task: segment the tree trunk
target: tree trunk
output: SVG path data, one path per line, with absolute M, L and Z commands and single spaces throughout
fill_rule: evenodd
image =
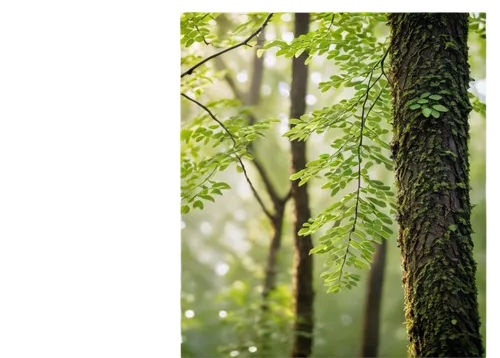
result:
M 387 241 L 383 239 L 382 244 L 377 246 L 370 272 L 367 289 L 367 295 L 365 307 L 363 330 L 363 335 L 361 352 L 360 357 L 377 357 L 379 338 L 381 300 L 383 289 L 383 280 L 386 257 L 387 245 Z
M 312 256 L 308 253 L 313 248 L 310 236 L 302 237 L 297 234 L 301 227 L 311 216 L 308 204 L 307 184 L 298 187 L 298 181 L 292 181 L 292 197 L 294 201 L 294 239 L 295 243 L 294 278 L 295 318 L 292 357 L 308 357 L 311 352 L 313 340 L 313 301 L 314 297 L 312 273 L 313 267 Z M 299 118 L 305 113 L 306 105 L 305 101 L 307 86 L 308 69 L 304 62 L 307 57 L 305 52 L 297 58 L 293 57 L 292 68 L 291 101 L 290 118 Z M 292 141 L 291 145 L 292 157 L 292 173 L 297 172 L 305 168 L 306 160 L 306 147 L 304 141 Z M 295 37 L 308 33 L 309 23 L 309 13 L 297 13 L 295 17 Z
M 263 310 L 267 310 L 267 305 L 266 300 L 269 296 L 270 292 L 274 290 L 276 286 L 276 282 L 277 258 L 281 245 L 282 231 L 282 227 L 284 212 L 284 204 L 276 213 L 274 218 L 272 222 L 273 230 L 273 235 L 270 243 L 266 267 L 265 273 L 264 286 L 262 296 L 264 300 L 263 305 Z
M 393 150 L 398 201 L 398 220 L 400 227 L 398 242 L 401 249 L 404 273 L 403 280 L 405 291 L 405 312 L 410 355 L 420 357 L 478 357 L 484 354 L 479 328 L 480 324 L 477 301 L 477 290 L 475 282 L 476 264 L 473 258 L 473 244 L 471 237 L 469 186 L 469 169 L 467 141 L 469 136 L 468 115 L 471 107 L 468 99 L 469 73 L 467 40 L 468 26 L 468 15 L 446 13 L 392 14 L 388 18 L 391 31 L 391 71 L 389 80 L 393 90 L 394 132 Z M 421 104 L 437 106 L 438 119 L 422 108 L 411 109 L 408 101 L 426 96 L 428 104 L 421 100 Z

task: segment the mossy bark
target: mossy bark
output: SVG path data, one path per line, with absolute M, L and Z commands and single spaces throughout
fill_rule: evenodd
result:
M 298 187 L 298 181 L 292 181 L 292 196 L 294 203 L 294 240 L 295 244 L 294 277 L 295 317 L 292 357 L 308 357 L 311 353 L 313 341 L 313 302 L 314 298 L 313 279 L 313 257 L 308 253 L 313 247 L 310 236 L 299 236 L 298 232 L 311 216 L 307 188 L 307 184 Z M 297 58 L 293 57 L 292 68 L 291 101 L 290 118 L 299 118 L 305 113 L 308 72 L 305 62 L 308 54 L 304 53 Z M 292 159 L 292 173 L 297 172 L 305 168 L 306 160 L 306 143 L 302 141 L 292 141 L 291 145 Z M 295 36 L 298 37 L 303 34 L 307 34 L 309 27 L 309 13 L 296 13 L 295 18 Z
M 388 19 L 391 30 L 391 42 L 390 46 L 391 66 L 389 77 L 393 93 L 394 129 L 393 151 L 398 199 L 398 218 L 400 229 L 398 241 L 402 254 L 405 297 L 405 312 L 410 355 L 420 357 L 478 357 L 484 354 L 479 329 L 480 325 L 475 278 L 476 264 L 474 260 L 470 218 L 468 142 L 469 134 L 468 116 L 471 108 L 468 97 L 469 74 L 467 38 L 468 32 L 468 15 L 447 13 L 419 14 L 391 14 Z M 441 105 L 438 118 L 424 115 L 423 106 Z M 429 102 L 421 101 L 421 108 L 411 109 L 409 102 L 424 95 Z M 427 92 L 442 98 L 436 100 L 425 96 Z

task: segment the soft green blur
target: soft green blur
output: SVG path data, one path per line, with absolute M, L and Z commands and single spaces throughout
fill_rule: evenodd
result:
M 291 202 L 288 203 L 284 225 L 282 246 L 279 257 L 278 289 L 273 299 L 275 316 L 266 329 L 258 321 L 260 300 L 271 227 L 254 198 L 243 176 L 232 167 L 215 178 L 229 183 L 233 189 L 216 198 L 216 203 L 207 203 L 203 211 L 195 210 L 182 217 L 182 287 L 181 298 L 182 320 L 182 357 L 259 357 L 258 335 L 271 334 L 275 357 L 289 356 L 293 299 L 291 291 L 293 254 Z M 353 357 L 359 355 L 366 281 L 369 272 L 364 270 L 359 287 L 349 291 L 328 295 L 320 277 L 324 257 L 315 255 L 315 327 L 313 357 Z M 276 57 L 270 51 L 265 53 L 265 70 L 260 104 L 254 110 L 260 119 L 281 118 L 283 123 L 276 123 L 274 132 L 267 132 L 267 138 L 256 142 L 255 154 L 265 166 L 273 183 L 282 195 L 286 193 L 289 185 L 290 167 L 289 142 L 282 135 L 288 126 L 289 98 L 291 59 Z M 485 344 L 486 316 L 486 207 L 485 185 L 486 119 L 475 113 L 471 113 L 470 124 L 471 201 L 475 206 L 472 213 L 479 296 L 479 306 L 482 325 L 481 331 Z M 406 357 L 406 331 L 404 323 L 401 259 L 395 236 L 389 241 L 383 291 L 379 353 L 380 357 Z M 321 57 L 313 60 L 309 66 L 309 94 L 308 111 L 328 106 L 350 94 L 341 90 L 321 93 L 316 84 L 339 71 L 333 64 Z M 222 56 L 243 91 L 248 88 L 254 51 L 250 48 L 240 48 Z M 485 79 L 485 41 L 472 33 L 469 37 L 471 75 L 475 80 Z M 321 178 L 310 182 L 309 187 L 313 216 L 343 194 L 339 192 L 335 198 L 330 197 L 327 191 L 320 189 L 324 182 Z M 281 38 L 293 29 L 293 15 L 276 15 L 266 30 L 267 37 Z M 322 135 L 313 135 L 308 142 L 308 159 L 312 160 L 320 154 L 330 152 L 329 144 L 335 137 L 335 132 Z M 222 79 L 214 83 L 201 100 L 205 101 L 232 97 L 232 93 Z M 183 121 L 197 114 L 200 109 L 182 102 Z M 265 190 L 249 161 L 250 177 L 267 201 Z M 386 36 L 389 29 L 381 25 L 380 36 Z M 392 183 L 394 178 L 383 173 L 384 181 Z M 233 14 L 231 18 L 236 25 L 239 17 Z M 206 48 L 206 55 L 213 53 L 214 49 Z

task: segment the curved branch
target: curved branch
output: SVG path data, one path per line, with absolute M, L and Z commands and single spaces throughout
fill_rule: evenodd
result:
M 214 58 L 215 58 L 227 52 L 237 48 L 244 45 L 248 45 L 248 42 L 254 37 L 259 34 L 259 33 L 267 24 L 270 20 L 274 13 L 269 13 L 268 15 L 260 27 L 251 34 L 251 35 L 241 42 L 235 45 L 223 50 L 208 57 L 199 62 L 186 71 L 181 74 L 181 78 L 187 75 L 192 74 L 195 69 Z
M 240 156 L 235 152 L 235 155 L 243 171 L 245 177 L 255 197 L 265 213 L 272 221 L 274 216 L 269 212 L 263 202 L 248 176 L 246 169 Z M 217 122 L 229 136 L 233 143 L 233 147 L 238 146 L 234 137 L 221 121 L 217 119 L 213 113 L 205 106 L 199 102 L 183 93 L 181 93 L 181 96 L 196 104 L 207 112 L 213 120 Z

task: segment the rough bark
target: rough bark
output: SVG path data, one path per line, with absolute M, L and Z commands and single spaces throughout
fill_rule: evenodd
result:
M 374 260 L 371 266 L 370 274 L 368 282 L 364 316 L 363 331 L 362 346 L 360 356 L 363 357 L 377 357 L 379 340 L 380 320 L 381 300 L 383 289 L 383 280 L 386 257 L 387 245 L 387 241 L 383 239 L 382 244 L 377 246 L 374 256 Z
M 312 256 L 308 253 L 313 248 L 310 236 L 302 237 L 297 234 L 301 227 L 311 216 L 308 204 L 307 184 L 298 187 L 298 181 L 292 181 L 292 196 L 294 203 L 294 241 L 295 245 L 294 274 L 295 317 L 292 357 L 308 357 L 311 352 L 313 341 L 313 302 L 314 296 L 312 272 L 313 268 Z M 305 113 L 306 105 L 305 101 L 307 86 L 308 69 L 304 62 L 308 55 L 304 53 L 297 58 L 293 57 L 292 68 L 291 101 L 290 118 L 299 118 Z M 306 160 L 306 147 L 304 141 L 293 141 L 291 145 L 292 159 L 292 173 L 297 172 L 305 168 Z M 309 13 L 297 13 L 295 17 L 295 37 L 308 33 L 309 23 Z
M 475 280 L 476 264 L 473 258 L 473 243 L 471 237 L 469 186 L 469 166 L 467 141 L 469 137 L 468 115 L 471 109 L 468 97 L 469 73 L 467 39 L 468 15 L 447 13 L 431 14 L 391 14 L 388 19 L 391 30 L 391 71 L 389 77 L 393 92 L 394 126 L 393 152 L 398 199 L 399 244 L 402 254 L 405 295 L 405 312 L 410 355 L 420 357 L 478 357 L 484 354 L 479 328 L 480 324 L 477 301 L 477 290 Z M 442 96 L 438 102 L 449 109 L 437 118 L 424 116 L 422 109 L 410 109 L 408 102 L 428 92 Z

